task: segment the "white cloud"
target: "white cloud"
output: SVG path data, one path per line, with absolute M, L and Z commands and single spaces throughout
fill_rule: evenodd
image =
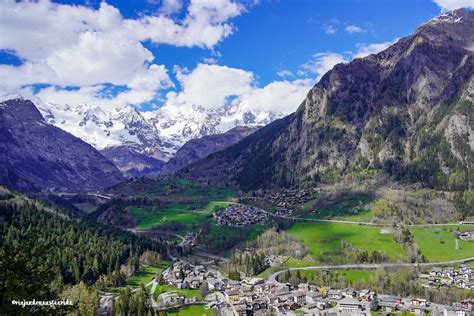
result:
M 353 56 L 353 58 L 358 58 L 365 57 L 372 54 L 376 54 L 386 49 L 397 41 L 398 41 L 398 38 L 393 41 L 389 41 L 381 43 L 363 44 L 358 44 L 357 47 L 357 51 Z
M 317 81 L 319 81 L 325 73 L 333 68 L 336 64 L 348 62 L 349 60 L 343 55 L 338 53 L 330 52 L 323 53 L 318 53 L 314 55 L 311 60 L 304 64 L 299 67 L 303 70 L 299 72 L 300 75 L 310 73 L 317 74 Z
M 76 95 L 84 99 L 89 98 L 101 101 L 97 94 L 104 84 L 125 86 L 128 90 L 117 95 L 115 101 L 135 104 L 150 101 L 159 90 L 173 85 L 164 66 L 154 63 L 156 57 L 141 43 L 148 40 L 156 44 L 167 44 L 177 46 L 211 48 L 233 32 L 234 28 L 228 21 L 243 12 L 245 8 L 241 5 L 230 0 L 190 0 L 186 8 L 186 12 L 181 19 L 177 20 L 168 15 L 182 9 L 182 2 L 178 0 L 165 0 L 158 15 L 145 15 L 135 19 L 125 19 L 117 8 L 102 1 L 98 10 L 89 7 L 58 4 L 48 0 L 19 2 L 12 0 L 2 0 L 0 4 L 0 49 L 6 49 L 14 52 L 24 63 L 20 66 L 0 65 L 0 77 L 10 79 L 0 82 L 1 89 L 8 91 L 18 90 L 23 86 L 41 83 L 55 86 L 44 92 L 49 94 L 56 93 L 62 97 Z M 81 89 L 60 91 L 62 86 L 75 86 Z M 146 83 L 151 79 L 154 83 Z
M 366 30 L 358 26 L 354 25 L 348 25 L 345 27 L 345 31 L 349 33 L 362 33 L 366 32 Z
M 461 8 L 470 8 L 474 9 L 474 1 L 472 0 L 433 0 L 441 9 L 443 11 L 449 11 Z
M 287 70 L 281 70 L 277 72 L 277 74 L 278 76 L 283 78 L 286 77 L 293 77 L 293 73 L 291 71 Z
M 178 12 L 182 9 L 183 5 L 182 1 L 180 0 L 163 0 L 162 5 L 160 9 L 160 11 L 164 13 L 165 14 L 173 14 Z
M 275 81 L 270 83 L 262 88 L 257 88 L 253 89 L 249 92 L 242 95 L 236 100 L 234 102 L 244 103 L 247 106 L 252 109 L 277 112 L 281 112 L 287 114 L 294 112 L 304 99 L 311 88 L 315 83 L 311 80 L 305 79 L 307 80 L 282 81 Z
M 187 73 L 178 68 L 176 75 L 182 87 L 182 91 L 178 93 L 174 92 L 169 92 L 167 96 L 169 104 L 188 105 L 188 106 L 197 105 L 212 108 L 217 108 L 226 105 L 229 97 L 237 96 L 251 91 L 254 81 L 254 77 L 252 73 L 244 70 L 224 66 L 205 64 L 199 64 L 192 72 Z
M 336 33 L 337 31 L 335 27 L 331 25 L 324 25 L 323 28 L 326 34 L 331 34 L 331 35 Z
M 374 43 L 370 44 L 360 43 L 356 45 L 357 50 L 354 52 L 350 51 L 342 53 L 331 52 L 327 52 L 314 54 L 310 60 L 300 66 L 300 70 L 298 70 L 297 75 L 301 77 L 305 77 L 309 74 L 315 74 L 317 82 L 322 78 L 324 74 L 333 68 L 337 64 L 350 62 L 352 59 L 365 57 L 371 54 L 379 53 L 395 43 L 398 39 L 398 38 L 393 41 L 389 41 L 381 43 Z
M 312 80 L 276 81 L 270 83 L 263 87 L 258 87 L 252 72 L 242 70 L 225 66 L 203 64 L 199 64 L 194 70 L 190 72 L 185 69 L 175 67 L 177 77 L 182 87 L 182 91 L 178 93 L 173 91 L 167 94 L 167 99 L 165 106 L 169 108 L 176 107 L 183 107 L 196 105 L 208 108 L 218 108 L 228 106 L 237 103 L 243 104 L 245 108 L 253 110 L 259 110 L 289 113 L 293 112 L 305 97 L 307 93 L 314 83 Z

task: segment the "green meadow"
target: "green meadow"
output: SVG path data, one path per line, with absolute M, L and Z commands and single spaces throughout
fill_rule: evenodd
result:
M 370 253 L 376 250 L 385 254 L 393 261 L 401 260 L 405 258 L 405 252 L 403 248 L 393 240 L 392 234 L 388 233 L 381 233 L 381 229 L 378 227 L 367 226 L 354 224 L 332 223 L 315 223 L 301 222 L 295 224 L 285 232 L 301 240 L 305 246 L 309 248 L 313 257 L 317 259 L 326 252 L 329 252 L 340 247 L 343 240 L 349 243 L 355 248 L 366 250 Z
M 161 285 L 161 284 L 156 287 L 154 295 L 155 299 L 157 299 L 160 294 L 168 292 L 176 292 L 181 295 L 187 298 L 197 297 L 200 301 L 203 298 L 200 294 L 198 289 L 178 289 L 169 285 L 165 284 Z
M 206 310 L 204 305 L 193 305 L 185 307 L 175 310 L 171 310 L 166 312 L 167 315 L 174 316 L 178 316 L 176 315 L 183 316 L 204 316 L 202 315 L 208 316 L 213 315 L 212 311 L 210 310 Z
M 474 257 L 474 242 L 470 242 L 462 240 L 459 240 L 459 249 L 456 251 L 455 244 L 455 236 L 452 231 L 457 230 L 463 230 L 474 229 L 473 226 L 439 226 L 435 227 L 415 227 L 409 228 L 412 234 L 416 243 L 424 256 L 429 260 L 427 261 L 436 262 L 447 261 L 461 259 L 470 257 Z
M 167 205 L 166 207 L 162 209 L 156 208 L 148 209 L 136 207 L 130 207 L 130 214 L 137 219 L 137 227 L 144 230 L 148 230 L 156 226 L 167 224 L 173 222 L 178 222 L 187 226 L 195 225 L 203 222 L 206 218 L 210 217 L 215 210 L 219 208 L 224 208 L 230 205 L 230 202 L 222 201 L 211 201 L 202 208 L 198 208 L 199 206 L 195 203 L 187 204 L 175 203 Z

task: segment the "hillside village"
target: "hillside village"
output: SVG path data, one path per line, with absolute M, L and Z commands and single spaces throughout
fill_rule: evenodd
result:
M 298 314 L 313 315 L 370 315 L 370 310 L 377 310 L 382 313 L 409 312 L 418 315 L 449 315 L 464 316 L 471 315 L 474 310 L 474 299 L 466 299 L 450 306 L 432 303 L 425 299 L 413 297 L 402 297 L 377 293 L 369 289 L 359 290 L 352 288 L 345 288 L 341 289 L 320 287 L 306 283 L 300 283 L 296 286 L 290 285 L 255 277 L 249 277 L 236 281 L 223 276 L 219 271 L 200 265 L 193 265 L 186 261 L 181 260 L 176 262 L 162 274 L 162 282 L 178 289 L 199 289 L 204 285 L 209 293 L 205 298 L 206 309 L 218 308 L 223 315 L 267 315 L 271 313 L 286 315 Z M 160 294 L 159 301 L 159 309 L 164 309 L 197 303 L 196 298 L 189 299 L 175 292 Z M 459 270 L 472 276 L 473 270 L 468 266 L 462 265 Z M 451 274 L 452 269 L 448 268 L 441 272 Z M 430 274 L 438 273 L 439 269 L 433 269 Z
M 234 227 L 256 224 L 264 224 L 270 220 L 270 214 L 256 207 L 247 205 L 239 204 L 233 204 L 228 207 L 222 211 L 217 212 L 213 213 L 213 216 L 216 220 L 218 225 L 236 226 Z

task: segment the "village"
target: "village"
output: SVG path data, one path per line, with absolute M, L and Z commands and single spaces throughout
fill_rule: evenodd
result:
M 270 214 L 256 207 L 247 205 L 239 204 L 233 204 L 228 207 L 222 211 L 216 212 L 213 215 L 217 222 L 217 225 L 238 226 L 242 226 L 254 224 L 264 224 L 270 220 Z
M 339 289 L 320 287 L 306 283 L 301 283 L 296 286 L 254 277 L 244 277 L 239 282 L 223 276 L 219 271 L 200 265 L 194 265 L 180 259 L 162 273 L 162 282 L 178 289 L 199 289 L 204 287 L 207 294 L 204 298 L 204 302 L 198 302 L 196 297 L 187 298 L 175 291 L 161 294 L 158 298 L 158 308 L 162 310 L 172 307 L 174 308 L 191 304 L 205 303 L 207 309 L 218 309 L 222 315 L 267 315 L 271 313 L 286 315 L 298 314 L 313 315 L 368 315 L 375 310 L 385 313 L 393 313 L 399 311 L 404 311 L 420 315 L 450 315 L 463 316 L 472 315 L 474 308 L 474 299 L 466 299 L 451 306 L 431 303 L 425 299 L 411 298 L 380 294 L 369 289 L 359 290 L 351 288 Z M 472 276 L 472 270 L 464 265 L 459 269 Z
M 464 289 L 474 289 L 474 269 L 469 266 L 463 263 L 458 269 L 451 267 L 447 267 L 443 269 L 438 267 L 434 267 L 428 274 L 421 274 L 417 277 L 427 281 L 423 283 L 424 286 L 433 288 L 444 287 L 448 288 L 453 286 Z

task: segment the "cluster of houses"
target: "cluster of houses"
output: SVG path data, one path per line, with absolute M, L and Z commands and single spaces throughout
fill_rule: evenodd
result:
M 419 278 L 427 280 L 426 281 L 423 286 L 430 287 L 444 287 L 448 288 L 453 286 L 464 289 L 469 289 L 474 290 L 474 269 L 468 265 L 462 264 L 456 269 L 452 267 L 441 268 L 437 267 L 432 268 L 429 274 L 420 274 Z
M 357 290 L 352 288 L 340 289 L 331 289 L 303 283 L 293 286 L 258 278 L 245 278 L 240 281 L 231 280 L 223 276 L 218 272 L 201 265 L 193 265 L 186 261 L 178 261 L 162 273 L 162 281 L 178 289 L 188 288 L 195 289 L 200 288 L 202 284 L 206 284 L 208 291 L 213 293 L 207 301 L 207 308 L 217 308 L 225 314 L 236 315 L 266 315 L 270 313 L 283 314 L 290 312 L 314 315 L 327 315 L 331 314 L 344 315 L 370 315 L 371 309 L 376 309 L 383 313 L 411 312 L 417 315 L 438 314 L 440 305 L 432 304 L 425 299 L 414 298 L 410 299 L 396 296 L 378 294 L 368 289 L 364 290 Z M 162 308 L 177 307 L 196 303 L 196 298 L 186 298 L 175 291 L 161 294 L 158 298 L 158 305 Z M 441 314 L 446 315 L 465 316 L 474 314 L 474 299 L 467 299 L 452 306 L 442 306 Z M 430 273 L 434 275 L 440 273 L 450 276 L 463 271 L 471 275 L 472 271 L 469 266 L 463 265 L 457 270 L 448 268 L 443 270 L 434 268 Z
M 467 241 L 474 242 L 474 231 L 455 231 L 454 234 L 460 239 Z
M 181 289 L 198 289 L 202 284 L 205 280 L 215 278 L 215 273 L 211 271 L 206 267 L 202 265 L 193 265 L 186 261 L 181 260 L 174 263 L 171 267 L 167 269 L 162 272 L 162 280 L 167 284 L 176 288 Z
M 270 201 L 278 207 L 286 208 L 290 208 L 295 205 L 302 204 L 308 202 L 311 198 L 311 192 L 307 190 L 286 189 L 276 193 L 270 194 L 266 197 L 268 201 Z
M 270 219 L 270 215 L 266 212 L 256 207 L 247 205 L 239 204 L 233 204 L 225 209 L 219 212 L 215 212 L 213 215 L 216 220 L 218 225 L 237 226 L 242 226 L 252 224 L 262 224 L 268 222 Z
M 466 299 L 449 306 L 431 304 L 428 300 L 416 298 L 412 299 L 405 299 L 399 296 L 381 295 L 378 300 L 378 311 L 390 314 L 397 314 L 402 311 L 407 311 L 416 315 L 441 315 L 464 316 L 473 315 L 474 307 L 474 299 Z

